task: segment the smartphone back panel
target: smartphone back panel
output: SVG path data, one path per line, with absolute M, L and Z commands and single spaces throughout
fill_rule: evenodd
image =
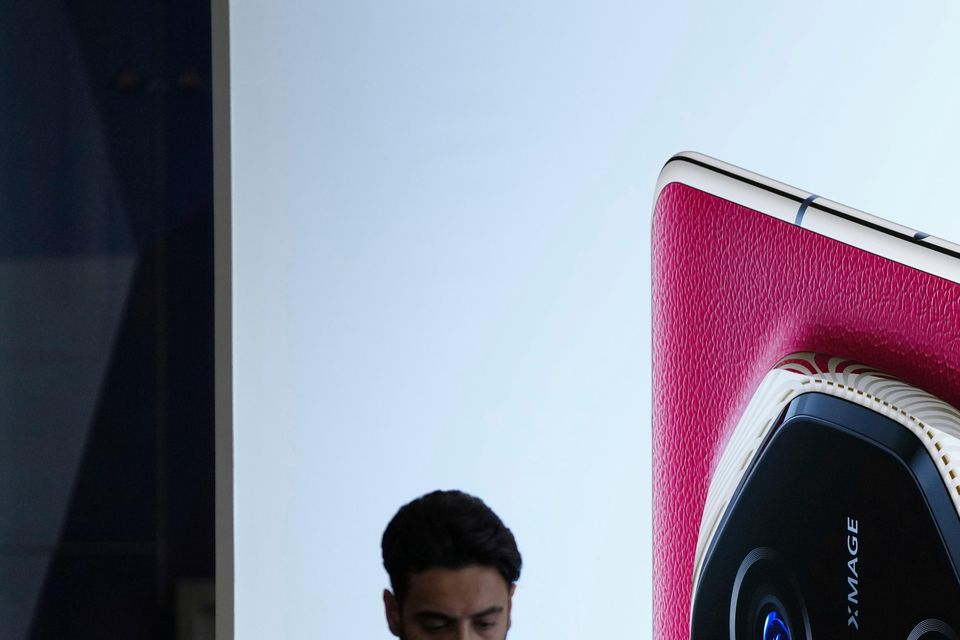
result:
M 654 207 L 652 257 L 653 285 L 654 638 L 676 640 L 689 637 L 693 559 L 706 491 L 717 458 L 731 430 L 763 377 L 781 357 L 797 351 L 813 351 L 853 359 L 889 372 L 955 406 L 960 406 L 960 285 L 677 182 L 664 186 Z

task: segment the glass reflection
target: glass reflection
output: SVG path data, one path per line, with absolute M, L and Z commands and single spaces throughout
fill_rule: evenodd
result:
M 0 638 L 208 638 L 213 572 L 213 362 L 211 142 L 209 78 L 209 7 L 199 2 L 62 2 L 40 0 L 0 5 L 0 259 Z

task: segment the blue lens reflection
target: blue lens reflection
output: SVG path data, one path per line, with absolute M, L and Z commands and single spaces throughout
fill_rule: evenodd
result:
M 772 611 L 766 617 L 764 623 L 762 640 L 791 640 L 791 636 L 786 623 L 778 611 Z

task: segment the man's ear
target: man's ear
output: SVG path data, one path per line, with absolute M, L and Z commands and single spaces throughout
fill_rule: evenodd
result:
M 400 615 L 399 606 L 396 597 L 388 590 L 384 588 L 383 595 L 385 614 L 389 629 L 394 636 L 400 637 L 401 633 Z
M 507 628 L 509 631 L 512 621 L 511 617 L 512 605 L 512 598 L 515 592 L 516 588 L 516 583 L 511 583 L 509 589 L 508 599 L 507 606 Z

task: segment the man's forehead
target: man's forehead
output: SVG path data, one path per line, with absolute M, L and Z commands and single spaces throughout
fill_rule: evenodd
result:
M 505 607 L 510 597 L 510 590 L 505 580 L 495 568 L 481 566 L 470 566 L 459 569 L 433 568 L 410 576 L 405 606 L 414 615 L 419 611 L 430 611 L 454 617 L 470 616 L 494 607 Z

